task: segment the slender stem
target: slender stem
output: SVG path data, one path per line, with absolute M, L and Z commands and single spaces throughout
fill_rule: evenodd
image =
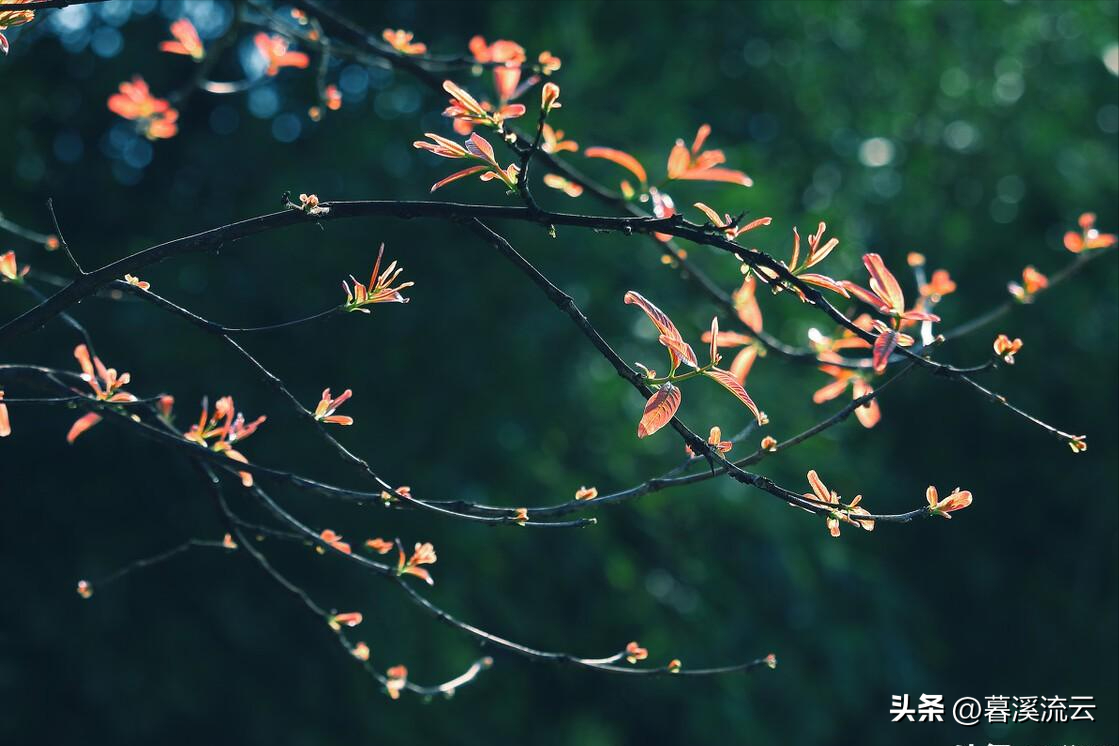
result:
M 557 308 L 567 315 L 614 368 L 620 377 L 627 381 L 647 399 L 654 394 L 643 378 L 626 364 L 600 335 L 569 296 L 552 283 L 502 237 L 476 218 L 468 223 L 469 227 L 496 248 L 542 290 Z M 714 473 L 719 464 L 730 477 L 744 484 L 758 488 L 792 505 L 817 513 L 831 513 L 836 507 L 779 486 L 766 477 L 750 473 L 728 460 L 710 444 L 685 426 L 676 416 L 669 423 L 691 449 L 706 458 L 712 467 Z M 918 514 L 914 513 L 891 517 L 884 516 L 882 520 L 910 521 Z
M 946 340 L 953 340 L 971 333 L 997 320 L 1023 304 L 1024 302 L 1011 298 L 986 312 L 942 334 Z M 1085 267 L 1093 260 L 1102 256 L 1107 252 L 1101 251 L 1077 254 L 1075 259 L 1049 278 L 1047 286 L 1034 292 L 1030 297 L 1028 302 L 1032 303 L 1037 297 L 1070 278 Z
M 113 280 L 109 286 L 149 302 L 185 319 L 197 327 L 214 334 L 239 334 L 276 331 L 283 329 L 288 329 L 321 320 L 344 312 L 344 306 L 334 306 L 314 314 L 296 319 L 258 327 L 229 327 L 206 319 L 177 304 L 162 297 L 150 290 L 146 290 L 122 280 Z
M 328 628 L 334 615 L 315 602 L 309 593 L 278 571 L 265 555 L 242 530 L 243 521 L 230 509 L 222 491 L 221 483 L 216 474 L 206 465 L 195 462 L 214 494 L 219 509 L 229 524 L 231 531 L 238 538 L 238 548 L 243 548 L 249 557 L 280 586 L 293 595 L 313 614 L 319 617 Z M 443 684 L 432 686 L 422 686 L 408 681 L 403 688 L 422 696 L 431 696 L 437 694 L 450 695 L 459 687 L 473 682 L 479 673 L 490 667 L 490 661 L 484 658 L 474 663 L 461 675 Z M 336 638 L 351 658 L 359 663 L 365 671 L 382 686 L 388 686 L 389 680 L 370 661 L 367 656 L 364 660 L 355 657 L 356 645 L 351 642 L 345 630 L 339 627 L 335 632 Z
M 90 581 L 94 589 L 102 588 L 136 571 L 158 565 L 177 556 L 198 548 L 211 548 L 229 550 L 221 541 L 215 541 L 195 539 L 190 539 L 168 550 L 155 555 L 134 561 L 114 572 L 101 578 Z
M 54 226 L 60 247 L 78 276 L 84 275 L 85 273 L 76 258 L 72 253 L 63 235 L 54 207 L 52 198 L 48 198 L 46 204 Z
M 671 375 L 661 378 L 643 378 L 644 382 L 649 385 L 661 385 L 667 383 L 676 383 L 680 382 L 703 375 L 716 366 L 711 362 L 700 367 L 684 373 L 676 375 Z
M 32 242 L 48 248 L 53 237 L 49 235 L 35 232 L 9 220 L 0 212 L 0 230 L 3 230 Z

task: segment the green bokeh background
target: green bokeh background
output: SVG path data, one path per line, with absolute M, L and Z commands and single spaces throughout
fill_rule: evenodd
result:
M 822 523 L 728 480 L 660 493 L 600 513 L 596 528 L 573 531 L 491 529 L 370 508 L 354 509 L 277 488 L 284 505 L 316 527 L 332 527 L 353 540 L 378 535 L 433 541 L 440 553 L 430 598 L 469 622 L 538 647 L 600 656 L 638 638 L 657 660 L 703 666 L 776 652 L 778 669 L 716 679 L 620 679 L 498 655 L 492 672 L 448 702 L 388 701 L 329 638 L 329 631 L 243 557 L 199 553 L 135 575 L 81 602 L 73 584 L 190 538 L 222 535 L 207 494 L 184 461 L 106 424 L 66 446 L 71 411 L 11 406 L 15 434 L 1 445 L 0 741 L 7 743 L 519 743 L 601 745 L 653 742 L 783 744 L 1097 743 L 1117 740 L 1116 260 L 1107 256 L 1039 303 L 945 349 L 941 358 L 966 365 L 984 360 L 998 331 L 1026 340 L 1019 362 L 983 379 L 1040 418 L 1088 436 L 1090 450 L 1081 456 L 958 385 L 915 373 L 882 398 L 883 424 L 869 432 L 850 422 L 757 468 L 780 483 L 799 489 L 809 468 L 881 513 L 918 507 L 926 484 L 972 489 L 976 503 L 958 518 L 828 537 Z M 671 143 L 709 121 L 714 145 L 757 180 L 753 189 L 696 183 L 672 190 L 678 206 L 698 201 L 775 218 L 752 242 L 785 257 L 791 228 L 825 220 L 842 245 L 823 268 L 832 276 L 861 278 L 860 253 L 878 250 L 901 276 L 909 250 L 952 272 L 961 289 L 939 307 L 949 327 L 997 303 L 1026 263 L 1052 273 L 1069 261 L 1059 237 L 1084 209 L 1099 212 L 1101 229 L 1116 228 L 1118 83 L 1101 58 L 1117 37 L 1116 2 L 342 3 L 369 28 L 408 27 L 439 53 L 460 53 L 475 32 L 560 55 L 564 107 L 554 119 L 577 142 L 630 149 L 658 178 Z M 218 322 L 253 326 L 308 314 L 339 300 L 339 279 L 367 272 L 381 240 L 415 283 L 411 303 L 244 341 L 310 405 L 323 387 L 353 388 L 354 427 L 338 434 L 388 478 L 424 497 L 477 499 L 512 506 L 556 503 L 585 484 L 613 491 L 677 464 L 682 446 L 669 431 L 639 442 L 632 435 L 642 402 L 535 288 L 475 236 L 436 221 L 364 220 L 302 226 L 245 240 L 216 254 L 171 260 L 142 273 L 159 292 Z M 313 90 L 310 75 L 286 71 L 275 84 L 277 111 L 303 127 L 295 142 L 277 141 L 275 118 L 253 116 L 246 97 L 193 97 L 183 109 L 181 136 L 155 145 L 148 164 L 103 102 L 120 81 L 139 71 L 162 94 L 190 75 L 190 62 L 155 52 L 179 3 L 135 4 L 117 55 L 99 56 L 48 18 L 11 35 L 14 53 L 0 61 L 0 213 L 29 227 L 48 228 L 44 199 L 54 197 L 67 238 L 88 268 L 180 235 L 273 210 L 285 189 L 333 198 L 419 198 L 454 165 L 410 148 L 422 131 L 448 132 L 442 101 L 404 74 L 369 72 L 370 88 L 315 125 L 304 116 Z M 270 418 L 243 450 L 254 460 L 353 485 L 350 474 L 237 357 L 197 330 L 146 305 L 92 299 L 75 309 L 107 362 L 132 373 L 134 393 L 174 392 L 185 423 L 203 395 L 233 394 L 245 413 Z M 664 365 L 643 316 L 620 302 L 631 287 L 654 299 L 696 343 L 714 308 L 665 267 L 645 238 L 494 224 L 575 300 L 626 360 Z M 406 663 L 417 682 L 447 680 L 480 654 L 476 644 L 412 608 L 392 586 L 295 546 L 265 547 L 326 606 L 366 612 L 362 633 L 380 664 Z M 991 726 L 889 723 L 891 694 L 1096 696 L 1096 723 Z M 789 436 L 837 406 L 810 403 L 824 375 L 772 355 L 757 364 L 747 387 L 772 418 L 768 433 Z M 686 385 L 682 417 L 695 429 L 740 430 L 748 415 L 714 387 Z M 0 359 L 72 367 L 73 334 L 57 323 L 0 350 Z M 762 298 L 768 330 L 796 342 L 820 319 L 786 296 Z M 66 274 L 63 259 L 7 234 L 0 241 L 44 273 Z M 741 276 L 727 256 L 695 246 L 690 255 L 729 289 Z M 509 203 L 494 185 L 463 183 L 446 188 L 447 199 Z M 79 37 L 120 22 L 120 0 L 87 12 Z M 864 165 L 859 146 L 877 136 L 893 144 L 888 165 Z M 598 204 L 548 192 L 547 206 L 598 212 Z M 26 297 L 0 287 L 0 319 L 24 309 Z M 576 164 L 613 185 L 620 170 L 576 156 Z

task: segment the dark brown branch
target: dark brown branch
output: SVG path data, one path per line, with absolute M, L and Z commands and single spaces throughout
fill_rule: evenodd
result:
M 243 522 L 230 508 L 223 494 L 221 483 L 216 474 L 205 464 L 195 462 L 215 496 L 216 503 L 238 541 L 238 548 L 243 547 L 249 556 L 278 584 L 301 601 L 308 609 L 328 626 L 333 615 L 314 601 L 308 593 L 277 570 L 263 553 L 252 542 L 241 529 Z M 423 686 L 408 682 L 404 684 L 405 689 L 422 696 L 452 695 L 457 688 L 472 682 L 482 670 L 488 669 L 492 662 L 486 657 L 473 664 L 461 675 L 443 684 L 432 686 Z M 360 660 L 354 656 L 355 646 L 350 640 L 344 629 L 339 628 L 335 633 L 338 640 L 351 658 L 358 661 L 365 671 L 381 685 L 387 687 L 389 680 L 368 660 Z
M 571 297 L 554 285 L 503 238 L 479 220 L 475 219 L 467 224 L 485 240 L 496 248 L 539 287 L 558 309 L 567 315 L 615 369 L 619 376 L 628 382 L 647 400 L 653 394 L 643 377 L 627 365 L 613 350 L 578 308 Z M 711 463 L 713 473 L 717 464 L 736 481 L 762 490 L 792 505 L 817 514 L 831 514 L 837 508 L 777 485 L 768 478 L 745 471 L 725 457 L 681 422 L 678 417 L 673 417 L 669 423 L 693 452 L 701 455 Z M 926 509 L 921 509 L 896 516 L 881 516 L 883 521 L 908 522 L 916 518 L 930 515 Z
M 211 548 L 231 550 L 220 541 L 193 539 L 189 539 L 171 549 L 149 557 L 133 561 L 116 571 L 106 576 L 89 581 L 94 591 L 118 580 L 138 570 L 154 566 L 162 563 L 195 548 Z
M 182 437 L 180 433 L 153 426 L 147 422 L 134 420 L 121 412 L 124 408 L 154 401 L 150 398 L 139 402 L 105 402 L 86 396 L 80 396 L 66 402 L 97 412 L 135 430 L 138 434 L 161 443 L 230 473 L 247 472 L 256 476 L 281 482 L 327 497 L 360 504 L 384 504 L 386 491 L 390 497 L 389 503 L 394 507 L 410 507 L 446 516 L 493 525 L 521 524 L 515 508 L 494 509 L 486 512 L 468 513 L 455 510 L 452 502 L 430 503 L 388 488 L 372 492 L 341 487 L 284 470 L 264 466 L 258 463 L 233 461 L 220 452 L 205 448 Z M 55 379 L 59 375 L 73 375 L 66 372 L 36 366 L 0 364 L 0 373 L 36 374 L 54 386 L 69 391 L 75 391 L 72 387 Z M 538 528 L 576 528 L 594 525 L 595 518 L 582 518 L 570 521 L 532 521 L 522 524 Z M 331 438 L 338 448 L 345 448 Z M 349 458 L 358 459 L 350 453 Z
M 952 340 L 966 335 L 1001 318 L 1013 310 L 1026 304 L 1012 297 L 988 311 L 942 334 L 946 340 Z M 1031 303 L 1039 296 L 1051 290 L 1056 286 L 1067 280 L 1085 267 L 1093 260 L 1105 255 L 1106 251 L 1095 251 L 1078 254 L 1072 261 L 1059 271 L 1048 278 L 1048 283 L 1045 287 L 1035 291 L 1029 301 Z
M 311 541 L 342 561 L 353 563 L 380 576 L 393 579 L 413 603 L 439 620 L 469 635 L 486 644 L 530 659 L 573 664 L 578 666 L 606 672 L 636 675 L 660 675 L 674 672 L 666 668 L 636 668 L 614 665 L 606 661 L 618 660 L 620 656 L 596 659 L 579 657 L 566 653 L 543 651 L 498 636 L 458 619 L 436 605 L 414 589 L 407 579 L 390 567 L 355 554 L 349 554 L 336 551 L 325 542 L 311 529 L 300 522 L 280 506 L 260 487 L 255 485 L 249 490 L 280 521 L 306 536 Z M 740 664 L 711 668 L 687 669 L 691 675 L 715 675 L 749 670 L 772 664 L 765 657 Z M 293 584 L 291 589 L 298 589 Z

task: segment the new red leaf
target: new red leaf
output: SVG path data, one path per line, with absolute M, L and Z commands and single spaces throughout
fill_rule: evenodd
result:
M 670 383 L 666 383 L 657 390 L 648 400 L 638 427 L 637 434 L 639 438 L 647 437 L 660 429 L 673 418 L 680 405 L 682 397 L 680 390 Z

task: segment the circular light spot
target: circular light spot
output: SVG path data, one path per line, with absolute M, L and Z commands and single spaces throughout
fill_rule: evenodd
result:
M 948 146 L 956 150 L 963 151 L 968 150 L 976 144 L 979 138 L 979 134 L 976 128 L 968 122 L 961 120 L 956 120 L 946 126 L 943 135 L 945 141 Z
M 994 86 L 994 97 L 997 102 L 1004 105 L 1009 105 L 1015 103 L 1023 94 L 1025 85 L 1024 80 L 1021 74 L 1017 72 L 1008 72 L 999 75 Z
M 290 113 L 285 113 L 276 117 L 272 123 L 272 129 L 273 135 L 279 142 L 288 143 L 295 141 L 299 136 L 302 129 L 302 125 L 298 117 Z
M 895 153 L 894 145 L 890 140 L 882 137 L 874 137 L 863 141 L 859 147 L 859 160 L 863 165 L 874 168 L 886 166 L 893 161 Z
M 1108 70 L 1113 76 L 1119 76 L 1119 43 L 1112 43 L 1105 48 L 1101 54 L 1101 59 Z
M 91 50 L 98 56 L 104 58 L 110 58 L 115 56 L 120 53 L 123 47 L 123 36 L 116 28 L 109 26 L 102 26 L 92 33 L 90 44 Z
M 1016 204 L 1004 201 L 1000 198 L 992 201 L 990 208 L 990 213 L 992 218 L 996 223 L 1007 224 L 1011 222 L 1017 217 L 1018 209 Z
M 996 190 L 1000 199 L 1009 203 L 1017 203 L 1024 197 L 1026 189 L 1024 180 L 1016 174 L 1011 174 L 1001 178 L 997 184 Z
M 965 94 L 970 88 L 970 79 L 967 73 L 962 69 L 958 67 L 954 67 L 946 70 L 942 73 L 940 80 L 940 86 L 942 91 L 947 95 L 953 97 L 959 97 Z
M 254 116 L 263 119 L 268 119 L 275 115 L 279 107 L 279 98 L 275 89 L 271 85 L 267 86 L 256 88 L 249 93 L 247 102 L 249 110 Z

